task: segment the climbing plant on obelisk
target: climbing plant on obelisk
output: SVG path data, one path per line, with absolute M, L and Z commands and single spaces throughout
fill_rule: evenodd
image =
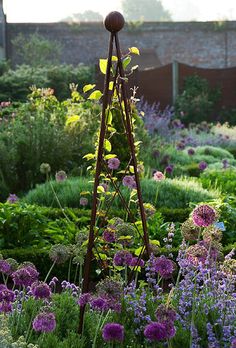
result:
M 135 138 L 135 120 L 133 116 L 134 110 L 133 102 L 135 98 L 128 98 L 127 82 L 128 78 L 125 73 L 125 69 L 130 62 L 132 53 L 138 53 L 138 49 L 134 47 L 130 48 L 128 54 L 122 56 L 119 40 L 118 33 L 123 27 L 125 22 L 123 16 L 118 12 L 111 12 L 104 20 L 105 27 L 110 33 L 108 56 L 107 60 L 100 60 L 100 68 L 105 74 L 100 130 L 95 154 L 87 154 L 86 158 L 96 161 L 92 168 L 94 176 L 91 217 L 87 250 L 84 267 L 82 293 L 89 292 L 91 265 L 95 259 L 106 275 L 114 265 L 108 255 L 108 251 L 114 254 L 116 249 L 125 251 L 125 246 L 132 243 L 132 239 L 139 239 L 139 246 L 136 261 L 126 278 L 131 280 L 135 267 L 139 267 L 139 261 L 143 255 L 150 256 L 150 250 L 145 211 L 142 198 L 137 157 L 139 142 Z M 124 212 L 123 220 L 117 217 L 108 222 L 108 216 L 118 200 Z M 80 312 L 80 321 L 79 332 L 82 333 L 85 307 L 81 305 Z M 100 97 L 101 93 L 97 89 L 90 94 L 90 99 Z M 121 162 L 119 151 L 124 145 L 126 151 L 121 154 L 125 163 Z M 117 236 L 115 232 L 117 224 L 122 232 Z M 135 203 L 135 211 L 130 206 L 130 200 Z M 85 90 L 93 89 L 94 85 L 89 85 Z M 119 139 L 124 142 L 119 146 Z M 127 191 L 129 199 L 127 201 Z

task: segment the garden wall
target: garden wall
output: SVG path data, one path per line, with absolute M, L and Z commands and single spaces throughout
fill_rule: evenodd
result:
M 125 28 L 120 34 L 121 46 L 125 49 L 132 46 L 136 46 L 140 49 L 141 55 L 137 60 L 141 69 L 149 67 L 166 65 L 176 60 L 185 64 L 208 68 L 223 68 L 236 66 L 236 21 L 230 22 L 171 22 L 135 24 L 131 25 L 126 24 Z M 87 23 L 70 25 L 65 23 L 7 23 L 7 56 L 11 59 L 14 64 L 21 63 L 12 45 L 11 41 L 17 34 L 21 33 L 26 37 L 31 34 L 37 32 L 48 39 L 59 41 L 63 46 L 61 62 L 76 64 L 81 63 L 92 64 L 96 64 L 99 57 L 107 57 L 108 33 L 101 23 Z

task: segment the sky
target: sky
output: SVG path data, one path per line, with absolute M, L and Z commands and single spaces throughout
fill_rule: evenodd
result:
M 7 16 L 7 22 L 55 22 L 67 17 L 75 13 L 83 12 L 89 9 L 99 12 L 104 16 L 111 11 L 116 10 L 121 10 L 121 0 L 3 0 L 4 7 L 4 11 Z M 203 21 L 218 20 L 236 20 L 236 0 L 162 0 L 163 6 L 170 11 L 173 19 L 178 21 L 193 20 Z

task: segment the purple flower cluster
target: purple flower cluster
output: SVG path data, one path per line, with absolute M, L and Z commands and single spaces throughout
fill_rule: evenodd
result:
M 50 298 L 51 294 L 51 290 L 48 284 L 44 282 L 34 282 L 31 287 L 31 291 L 33 295 L 36 299 L 46 299 Z
M 108 168 L 114 170 L 118 169 L 120 165 L 120 160 L 117 158 L 110 158 L 108 161 Z
M 152 264 L 152 269 L 157 273 L 163 278 L 167 279 L 171 277 L 175 269 L 175 265 L 174 262 L 163 255 L 162 256 L 155 258 Z
M 51 332 L 55 330 L 56 326 L 56 321 L 54 313 L 50 312 L 42 312 L 37 315 L 33 321 L 33 329 L 37 332 Z
M 114 225 L 112 229 L 111 226 L 106 229 L 105 229 L 103 233 L 103 237 L 104 241 L 106 241 L 108 243 L 114 243 L 116 240 L 115 226 Z
M 205 161 L 201 161 L 198 166 L 201 171 L 204 171 L 208 166 L 208 165 Z
M 88 204 L 88 199 L 85 197 L 81 197 L 80 200 L 80 205 L 85 206 L 89 205 Z
M 217 216 L 216 211 L 210 206 L 205 204 L 203 205 L 198 206 L 193 210 L 192 215 L 192 219 L 195 225 L 199 226 L 200 227 L 206 227 L 213 224 L 216 220 Z
M 131 189 L 135 189 L 137 188 L 135 178 L 134 176 L 127 175 L 125 176 L 124 177 L 122 181 L 123 185 Z
M 148 340 L 153 341 L 160 341 L 164 340 L 169 339 L 175 336 L 176 331 L 173 325 L 170 325 L 166 322 L 152 322 L 146 326 L 144 331 L 144 335 Z
M 65 171 L 61 170 L 62 171 L 57 172 L 55 176 L 56 181 L 59 182 L 63 182 L 67 179 L 67 175 Z
M 19 286 L 23 286 L 25 287 L 30 286 L 35 282 L 37 281 L 38 277 L 39 274 L 34 266 L 27 265 L 20 268 L 14 272 L 13 272 L 11 276 L 15 285 Z
M 17 203 L 19 200 L 19 199 L 16 194 L 9 194 L 8 199 L 7 197 L 7 202 L 11 204 Z
M 121 325 L 117 323 L 107 323 L 103 328 L 102 332 L 102 336 L 105 342 L 122 342 L 124 339 L 124 327 Z
M 12 303 L 13 303 L 15 299 L 15 295 L 13 291 L 8 289 L 6 286 L 1 284 L 0 287 L 0 312 L 7 313 L 12 311 L 13 307 L 12 308 Z
M 115 266 L 129 266 L 132 261 L 132 255 L 129 251 L 125 250 L 120 250 L 114 255 L 113 262 Z
M 6 260 L 0 259 L 0 272 L 6 274 L 10 274 L 11 270 L 11 266 Z

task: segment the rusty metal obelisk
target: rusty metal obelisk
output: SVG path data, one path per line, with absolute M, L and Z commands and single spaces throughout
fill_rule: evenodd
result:
M 111 81 L 111 74 L 113 50 L 116 52 L 117 61 L 115 77 L 113 77 L 113 93 L 118 83 L 119 86 L 120 100 L 121 111 L 123 118 L 124 127 L 127 138 L 129 149 L 126 150 L 130 152 L 130 163 L 133 168 L 133 172 L 136 184 L 137 196 L 137 202 L 142 224 L 143 233 L 141 237 L 143 241 L 143 248 L 142 253 L 146 250 L 146 255 L 150 255 L 149 237 L 148 236 L 145 212 L 143 204 L 142 196 L 135 149 L 131 113 L 127 90 L 124 68 L 123 68 L 121 51 L 118 37 L 118 33 L 123 27 L 125 23 L 124 18 L 119 12 L 114 11 L 108 14 L 104 22 L 105 27 L 110 33 L 110 37 L 106 72 L 104 84 L 103 98 L 100 131 L 97 153 L 92 203 L 91 219 L 90 224 L 89 237 L 84 267 L 84 275 L 82 289 L 82 293 L 86 293 L 89 292 L 89 286 L 91 267 L 91 263 L 93 259 L 93 254 L 95 235 L 95 230 L 98 206 L 98 189 L 102 167 L 104 160 L 103 156 L 104 152 L 104 143 L 107 125 L 106 124 L 106 114 L 111 98 L 111 91 L 108 89 Z M 130 213 L 128 206 L 126 205 L 119 186 L 114 182 L 115 193 L 120 197 L 125 209 Z M 81 305 L 80 310 L 80 314 L 79 333 L 82 333 L 83 327 L 85 307 Z

